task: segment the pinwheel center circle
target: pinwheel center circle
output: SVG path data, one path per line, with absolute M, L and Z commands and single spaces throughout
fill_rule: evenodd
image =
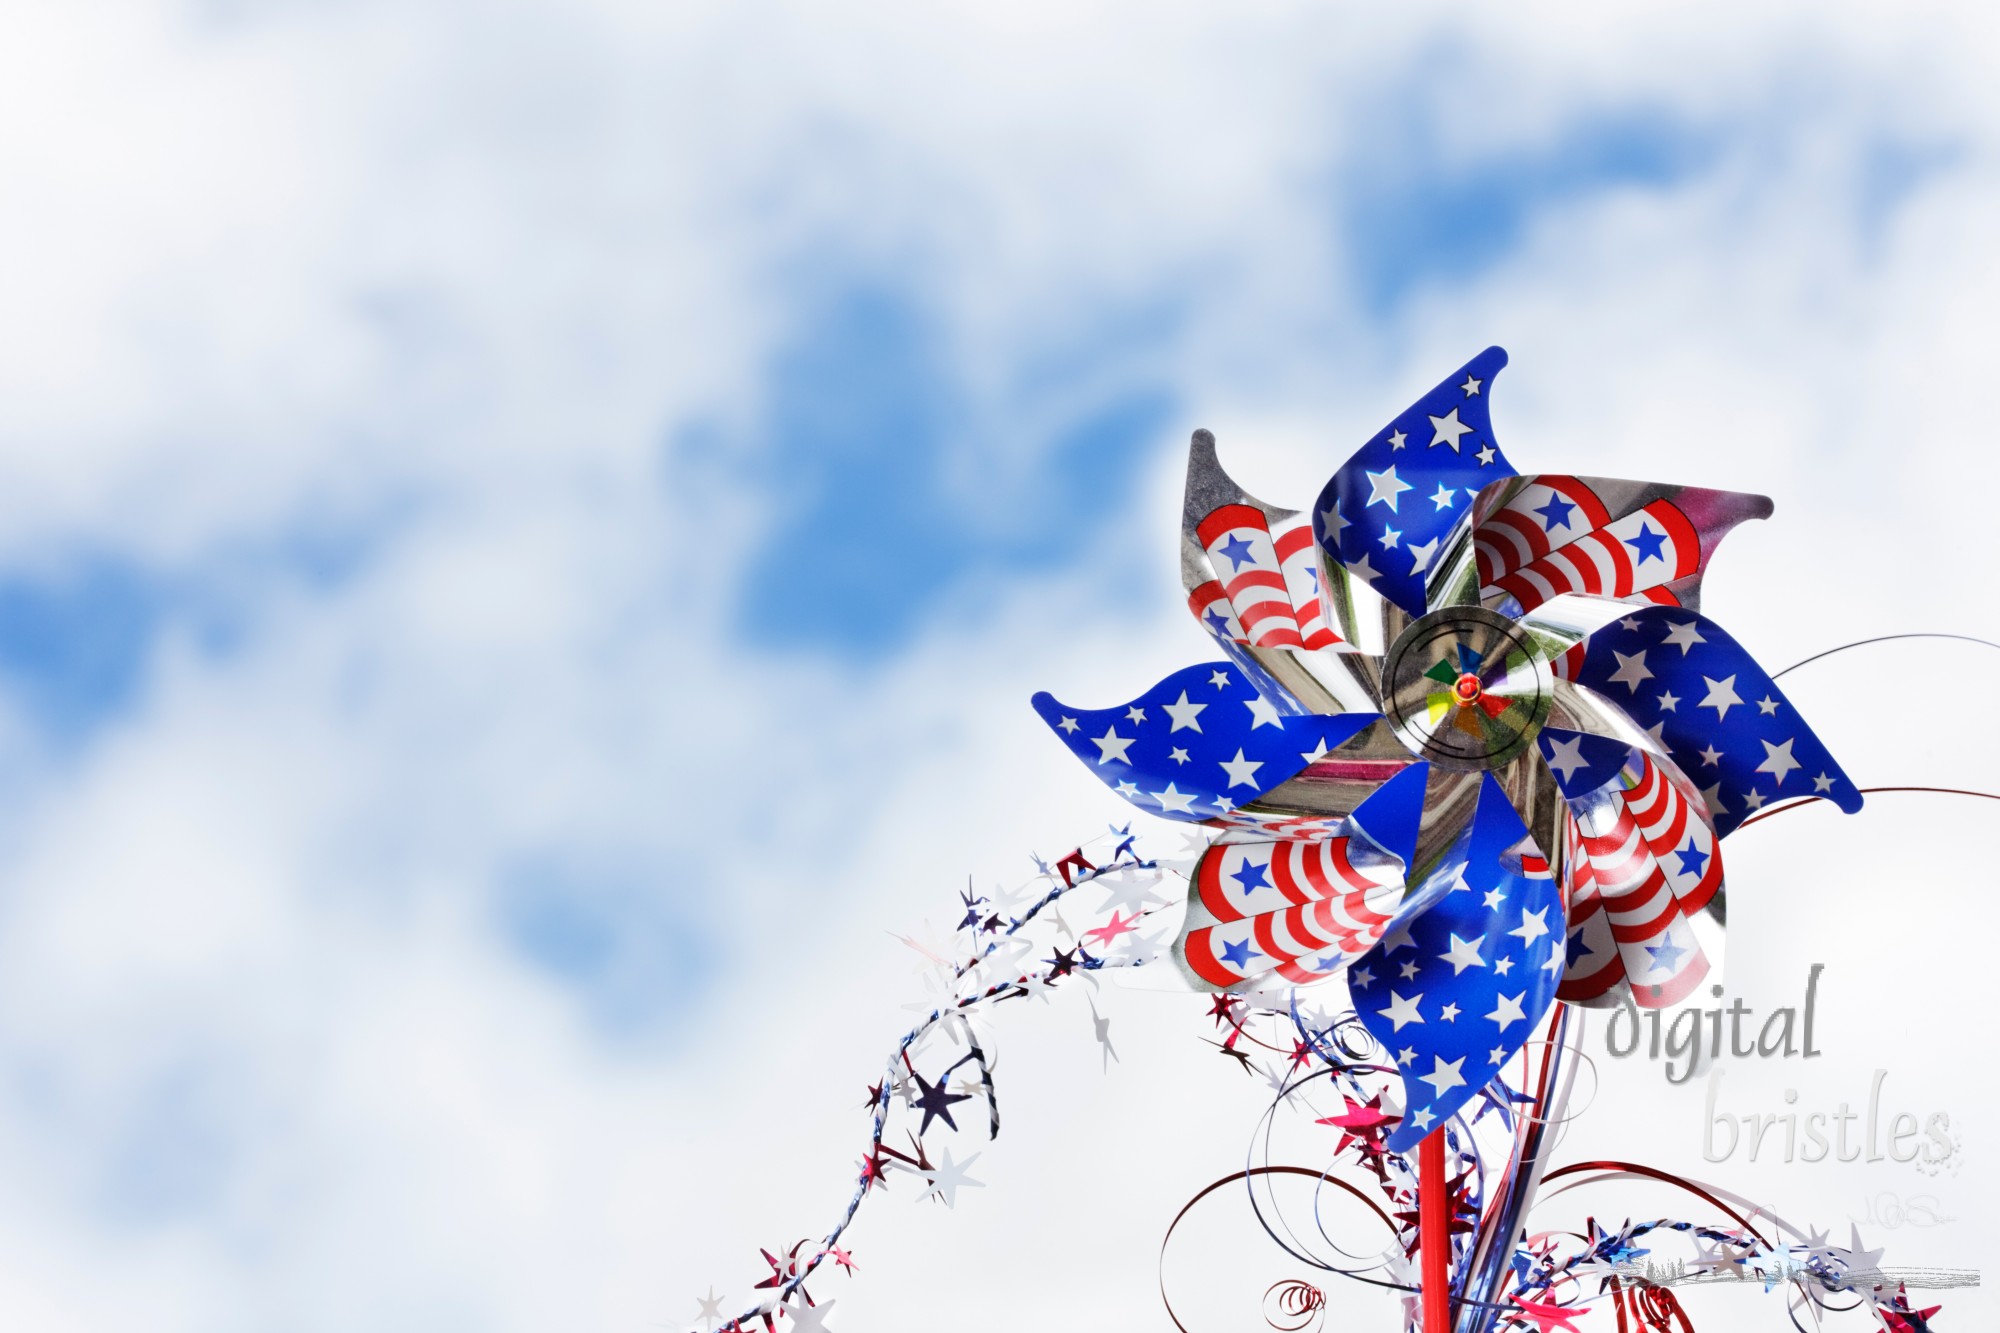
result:
M 1453 769 L 1498 769 L 1524 753 L 1549 715 L 1553 690 L 1547 655 L 1535 637 L 1502 615 L 1474 605 L 1437 610 L 1412 623 L 1393 643 L 1384 661 L 1385 710 L 1400 739 L 1416 756 Z

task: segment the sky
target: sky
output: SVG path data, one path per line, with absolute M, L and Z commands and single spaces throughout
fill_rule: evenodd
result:
M 1509 348 L 1493 419 L 1516 465 L 1762 492 L 1777 514 L 1733 535 L 1706 582 L 1704 608 L 1772 669 L 1848 639 L 1918 629 L 1995 636 L 1991 425 L 2000 214 L 1995 22 L 1977 5 L 750 4 L 405 0 L 79 0 L 0 14 L 0 1313 L 28 1330 L 685 1328 L 708 1285 L 740 1297 L 765 1246 L 826 1230 L 866 1134 L 859 1098 L 920 992 L 898 935 L 948 916 L 963 882 L 1011 882 L 1124 814 L 1034 720 L 1028 696 L 1114 701 L 1211 652 L 1183 610 L 1175 558 L 1186 437 L 1205 426 L 1251 492 L 1299 508 L 1372 432 L 1485 345 Z M 1261 1104 L 1199 1045 L 1200 999 L 1104 991 L 1122 1060 L 1105 1074 L 1075 995 L 999 1031 L 1009 1123 L 957 1208 L 871 1203 L 833 1328 L 1163 1327 L 1154 1266 L 1166 1218 L 1240 1158 Z M 1954 1222 L 1884 1229 L 1892 1263 L 1976 1267 L 1997 1236 L 1980 1203 L 1995 1079 L 1965 1042 L 1994 919 L 1978 811 L 1886 797 L 1846 822 L 1817 810 L 1731 838 L 1733 989 L 1778 1005 L 1823 961 L 1824 1065 L 1731 1073 L 1744 1105 L 1864 1097 L 1874 1068 L 1912 1111 L 1948 1110 L 1967 1147 L 1954 1175 L 1733 1164 L 1739 1188 L 1843 1229 L 1882 1195 L 1935 1195 Z M 1911 642 L 1854 651 L 1786 681 L 1857 781 L 1995 787 L 1985 649 Z M 1700 1170 L 1701 1091 L 1601 1061 L 1605 1086 L 1577 1142 Z M 1703 1327 L 1772 1328 L 1777 1306 L 1727 1292 Z M 1947 1292 L 1948 1327 L 1978 1327 L 1991 1297 Z

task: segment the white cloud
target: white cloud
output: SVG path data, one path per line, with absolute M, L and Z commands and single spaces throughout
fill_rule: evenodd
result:
M 8 719 L 21 776 L 0 862 L 0 1309 L 30 1328 L 635 1327 L 684 1318 L 707 1280 L 741 1293 L 760 1246 L 822 1230 L 845 1194 L 864 1123 L 856 1106 L 910 989 L 889 929 L 942 915 L 963 872 L 1003 876 L 1119 812 L 1033 723 L 1028 692 L 1107 702 L 1201 654 L 1172 582 L 1179 468 L 1165 439 L 1077 568 L 978 571 L 906 650 L 865 669 L 732 647 L 729 573 L 767 538 L 770 502 L 723 459 L 666 447 L 691 420 L 754 438 L 764 363 L 794 330 L 798 291 L 887 267 L 941 313 L 952 367 L 991 409 L 978 438 L 1010 440 L 1007 407 L 1061 415 L 1019 382 L 1114 315 L 1175 330 L 1122 355 L 1171 385 L 1248 481 L 1273 500 L 1303 502 L 1356 443 L 1437 377 L 1492 340 L 1515 355 L 1496 392 L 1499 433 L 1515 462 L 1767 490 L 1779 514 L 1729 539 L 1706 608 L 1774 666 L 1867 631 L 1979 629 L 1993 476 L 1982 398 L 1993 341 L 1991 41 L 1976 10 L 1577 11 L 1555 6 L 1376 17 L 1281 8 L 1009 6 L 1000 17 L 887 5 L 860 16 L 735 7 L 100 6 L 47 8 L 0 42 L 0 551 L 31 568 L 68 549 L 117 551 L 163 571 L 209 570 L 240 542 L 281 538 L 305 513 L 386 514 L 348 579 L 251 578 L 245 646 L 217 655 L 170 617 L 139 705 L 71 754 L 36 749 L 33 719 Z M 1151 1321 L 1157 1232 L 1194 1186 L 1235 1167 L 1259 1100 L 1194 1041 L 1191 1004 L 1112 994 L 1123 1064 L 1102 1078 L 1076 997 L 1001 1025 L 1004 1134 L 956 1211 L 911 1210 L 906 1189 L 868 1207 L 835 1327 Z M 1340 173 L 1410 125 L 1429 127 L 1440 177 L 1548 147 L 1605 112 L 1656 111 L 1713 139 L 1709 164 L 1668 184 L 1578 190 L 1525 214 L 1518 246 L 1371 319 L 1355 308 Z M 718 970 L 644 1033 L 602 1031 L 577 987 L 526 960 L 495 915 L 495 884 L 525 856 L 580 847 L 615 861 L 684 916 Z M 1880 679 L 1859 656 L 1801 682 L 1798 697 L 1856 773 L 1990 786 L 1970 742 L 1931 753 L 1860 711 L 1945 659 L 1914 651 Z M 1802 828 L 1731 839 L 1737 900 L 1843 882 Z M 1947 846 L 1890 918 L 1905 951 L 1947 947 L 1912 927 L 1970 913 L 1971 851 Z M 1869 233 L 1857 204 L 1869 151 L 1888 141 L 1955 152 Z M 1903 1057 L 1897 1076 L 1974 1108 L 1991 1075 L 1952 1073 L 1942 1043 Z M 1805 935 L 1855 997 L 1873 944 L 1820 926 Z M 1877 812 L 1852 825 L 1856 839 L 1937 838 L 1944 812 Z M 1958 1229 L 1892 1238 L 1934 1264 L 1990 1234 L 1967 1203 Z M 1883 1020 L 1853 1002 L 1852 1069 Z M 1837 1222 L 1838 1190 L 1776 1174 L 1759 1188 L 1817 1191 Z M 1746 1295 L 1713 1318 L 1768 1319 Z M 973 1283 L 978 1265 L 1036 1280 Z

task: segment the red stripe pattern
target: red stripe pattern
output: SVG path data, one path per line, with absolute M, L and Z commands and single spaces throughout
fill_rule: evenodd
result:
M 1263 510 L 1248 504 L 1228 504 L 1211 511 L 1196 527 L 1196 537 L 1217 577 L 1198 585 L 1189 597 L 1190 610 L 1220 636 L 1260 647 L 1313 649 L 1333 646 L 1341 641 L 1331 630 L 1320 592 L 1317 551 L 1309 523 L 1301 515 L 1284 520 L 1274 529 Z
M 1492 586 L 1501 578 L 1545 557 L 1558 547 L 1608 524 L 1612 519 L 1597 493 L 1576 477 L 1545 475 L 1534 477 L 1522 491 L 1499 510 L 1487 516 L 1474 531 L 1474 545 L 1481 586 Z
M 1309 522 L 1302 516 L 1281 525 L 1274 534 L 1274 546 L 1285 579 L 1299 633 L 1306 649 L 1331 647 L 1342 641 L 1330 626 L 1321 592 L 1317 545 Z
M 1196 868 L 1190 922 L 1179 946 L 1188 968 L 1207 985 L 1225 989 L 1274 973 L 1295 985 L 1317 982 L 1376 945 L 1405 893 L 1401 862 L 1363 841 L 1337 837 L 1315 842 L 1288 841 L 1217 844 L 1206 850 Z
M 1568 840 L 1570 957 L 1558 998 L 1585 1003 L 1606 996 L 1621 979 L 1629 985 L 1636 1004 L 1664 1008 L 1684 1000 L 1707 975 L 1708 964 L 1689 919 L 1713 899 L 1723 882 L 1717 839 L 1696 794 L 1682 788 L 1683 778 L 1636 750 L 1637 762 L 1621 772 L 1620 781 L 1587 803 L 1573 802 L 1565 833 Z
M 1658 501 L 1596 528 L 1482 587 L 1482 600 L 1498 600 L 1503 594 L 1516 600 L 1524 613 L 1560 594 L 1571 593 L 1678 605 L 1678 599 L 1662 585 L 1698 572 L 1701 558 L 1699 535 L 1682 511 L 1666 499 Z

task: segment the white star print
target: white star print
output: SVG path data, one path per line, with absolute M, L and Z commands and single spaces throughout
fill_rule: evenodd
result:
M 1671 626 L 1663 641 L 1664 644 L 1680 647 L 1685 657 L 1693 646 L 1707 642 L 1699 633 L 1696 621 L 1688 621 Z
M 1523 1002 L 1526 994 L 1525 990 L 1515 996 L 1509 997 L 1496 993 L 1496 1009 L 1484 1017 L 1495 1022 L 1502 1033 L 1515 1021 L 1525 1021 Z
M 1677 711 L 1677 705 L 1680 699 L 1669 690 L 1658 696 L 1657 705 L 1661 711 Z
M 1830 791 L 1834 784 L 1834 780 L 1823 772 L 1813 779 L 1815 793 Z
M 1450 508 L 1454 501 L 1454 493 L 1452 489 L 1440 484 L 1437 491 L 1431 498 L 1437 510 L 1442 511 Z
M 1399 970 L 1402 978 L 1406 980 L 1414 979 L 1419 970 L 1419 964 L 1413 960 L 1403 964 Z
M 1413 574 L 1424 572 L 1435 557 L 1442 538 L 1434 537 L 1429 542 L 1408 547 L 1408 551 L 1413 557 Z
M 1430 444 L 1431 448 L 1441 444 L 1448 444 L 1455 453 L 1459 452 L 1462 435 L 1470 432 L 1472 428 L 1459 420 L 1458 409 L 1454 406 L 1445 417 L 1430 416 L 1429 419 L 1434 429 L 1434 437 Z
M 1321 512 L 1322 525 L 1327 531 L 1329 536 L 1336 544 L 1345 527 L 1350 525 L 1336 505 Z
M 1267 725 L 1282 728 L 1283 723 L 1274 706 L 1268 699 L 1260 696 L 1243 701 L 1250 711 L 1253 719 L 1252 730 Z
M 1354 985 L 1362 989 L 1366 989 L 1374 984 L 1373 972 L 1366 968 L 1358 968 L 1351 974 Z
M 1719 779 L 1714 785 L 1701 789 L 1704 802 L 1711 814 L 1718 814 L 1727 812 L 1729 808 L 1725 805 L 1721 798 L 1721 782 Z
M 1372 566 L 1368 555 L 1364 554 L 1358 559 L 1349 563 L 1348 567 L 1351 573 L 1356 577 L 1372 583 L 1379 578 L 1379 573 Z
M 1066 733 L 1074 733 L 1080 728 L 1077 719 L 1069 716 L 1062 716 L 1057 724 L 1058 728 Z
M 1753 771 L 1773 773 L 1775 784 L 1781 786 L 1789 772 L 1802 767 L 1793 757 L 1792 748 L 1796 741 L 1796 737 L 1787 739 L 1782 745 L 1773 745 L 1767 741 L 1760 741 L 1766 751 L 1766 759 Z
M 1461 386 L 1467 396 L 1475 396 L 1479 394 L 1482 381 L 1469 375 L 1467 381 Z
M 1645 664 L 1646 650 L 1642 649 L 1636 653 L 1629 655 L 1613 650 L 1620 667 L 1609 678 L 1612 683 L 1625 684 L 1631 692 L 1635 694 L 1639 684 L 1654 675 Z
M 1226 671 L 1217 670 L 1210 675 L 1210 684 L 1217 688 L 1226 687 L 1230 682 L 1230 677 Z
M 1761 715 L 1768 716 L 1774 716 L 1779 706 L 1779 702 L 1768 695 L 1758 702 L 1757 706 Z
M 1560 775 L 1565 782 L 1570 780 L 1576 769 L 1589 766 L 1581 753 L 1581 737 L 1573 737 L 1566 740 L 1556 741 L 1553 746 L 1553 753 L 1547 757 L 1548 766 Z
M 1324 758 L 1329 751 L 1323 736 L 1316 743 L 1312 751 L 1301 752 L 1303 760 L 1308 764 L 1315 763 Z
M 1433 1113 L 1427 1108 L 1420 1108 L 1411 1114 L 1412 1123 L 1419 1129 L 1428 1129 L 1435 1119 Z
M 1418 1008 L 1423 997 L 1421 993 L 1407 999 L 1395 993 L 1392 988 L 1389 1007 L 1376 1011 L 1382 1016 L 1390 1019 L 1394 1026 L 1394 1031 L 1399 1032 L 1404 1025 L 1411 1023 L 1425 1023 Z
M 1398 545 L 1401 535 L 1400 530 L 1385 526 L 1382 533 L 1378 540 L 1385 549 L 1393 549 Z
M 1490 910 L 1498 908 L 1504 900 L 1504 893 L 1501 889 L 1495 888 L 1486 893 L 1483 900 L 1484 906 Z
M 1705 765 L 1712 766 L 1717 765 L 1723 756 L 1722 752 L 1715 748 L 1712 743 L 1699 753 Z
M 1169 733 L 1184 729 L 1191 729 L 1201 732 L 1198 716 L 1208 705 L 1199 703 L 1191 703 L 1185 690 L 1183 690 L 1177 703 L 1171 703 L 1162 705 L 1172 721 Z
M 1544 908 L 1531 913 L 1522 908 L 1522 926 L 1506 933 L 1523 939 L 1524 945 L 1531 944 L 1537 939 L 1549 933 L 1545 920 L 1548 909 Z
M 1440 1014 L 1442 1020 L 1453 1023 L 1461 1011 L 1455 1002 L 1447 1004 Z
M 1184 748 L 1175 747 L 1170 750 L 1169 756 L 1171 760 L 1177 763 L 1183 764 L 1189 761 L 1190 757 L 1188 753 Z
M 1635 617 L 1628 617 L 1621 620 L 1619 623 L 1621 627 L 1627 630 L 1636 631 L 1639 627 L 1639 623 Z
M 1465 1082 L 1460 1072 L 1464 1062 L 1463 1058 L 1447 1063 L 1439 1056 L 1434 1056 L 1435 1066 L 1431 1074 L 1421 1076 L 1420 1081 L 1431 1084 L 1434 1089 L 1433 1100 L 1442 1096 L 1452 1088 L 1464 1086 Z
M 1486 963 L 1479 954 L 1485 938 L 1484 934 L 1469 940 L 1462 939 L 1453 932 L 1449 932 L 1450 949 L 1439 956 L 1441 960 L 1453 964 L 1455 976 L 1461 974 L 1469 966 L 1485 967 Z
M 1759 792 L 1753 788 L 1745 794 L 1744 801 L 1746 809 L 1753 812 L 1761 808 L 1767 799 Z
M 1150 794 L 1160 803 L 1163 811 L 1173 811 L 1178 813 L 1191 814 L 1196 795 L 1179 793 L 1173 783 L 1163 791 Z
M 1405 432 L 1398 430 L 1387 438 L 1393 451 L 1398 451 L 1405 447 L 1407 437 Z
M 1386 504 L 1394 513 L 1398 509 L 1400 493 L 1414 488 L 1410 484 L 1403 482 L 1396 476 L 1396 468 L 1392 465 L 1381 472 L 1366 472 L 1370 487 L 1370 497 L 1364 508 L 1379 503 Z
M 1503 956 L 1494 963 L 1494 971 L 1496 976 L 1505 976 L 1510 972 L 1513 965 L 1513 959 Z
M 1249 786 L 1255 789 L 1254 772 L 1263 766 L 1263 761 L 1247 761 L 1240 746 L 1234 760 L 1218 761 L 1230 778 L 1228 786 L 1232 788 L 1238 785 Z
M 1736 675 L 1732 674 L 1719 681 L 1703 676 L 1704 681 L 1708 688 L 1708 693 L 1698 706 L 1716 708 L 1719 720 L 1725 718 L 1729 708 L 1743 702 L 1734 689 Z
M 1481 466 L 1490 465 L 1493 461 L 1497 452 L 1493 446 L 1487 445 L 1476 452 L 1476 457 Z
M 1127 751 L 1136 738 L 1122 738 L 1117 735 L 1114 727 L 1108 727 L 1104 737 L 1092 738 L 1092 742 L 1100 748 L 1100 757 L 1097 762 L 1099 766 L 1112 761 L 1130 763 Z
M 1146 713 L 1144 709 L 1137 706 L 1128 707 L 1126 716 L 1129 721 L 1135 724 L 1145 723 Z
M 1136 798 L 1140 793 L 1138 787 L 1128 780 L 1124 780 L 1116 784 L 1115 790 L 1125 797 Z

